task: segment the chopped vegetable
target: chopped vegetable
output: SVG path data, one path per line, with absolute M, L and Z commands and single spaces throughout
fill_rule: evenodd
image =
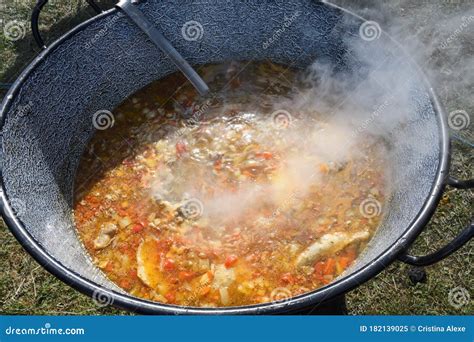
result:
M 178 72 L 148 86 L 116 108 L 114 126 L 94 135 L 80 163 L 75 185 L 74 216 L 78 233 L 95 263 L 114 283 L 137 297 L 177 305 L 208 307 L 257 304 L 314 290 L 331 282 L 352 265 L 375 231 L 382 217 L 371 212 L 364 214 L 360 205 L 366 198 L 383 206 L 385 192 L 383 174 L 385 147 L 368 134 L 361 135 L 345 153 L 335 153 L 330 140 L 344 141 L 344 123 L 335 123 L 310 108 L 289 105 L 298 93 L 297 83 L 304 75 L 275 64 L 233 62 L 230 68 L 217 65 L 204 67 L 200 70 L 213 89 L 223 89 L 210 99 L 200 97 Z M 320 140 L 320 147 L 313 143 Z
M 226 259 L 224 264 L 226 268 L 230 268 L 234 266 L 237 262 L 238 261 L 238 257 L 235 255 L 228 255 Z

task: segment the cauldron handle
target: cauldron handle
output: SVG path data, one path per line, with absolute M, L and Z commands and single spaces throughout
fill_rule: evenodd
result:
M 447 257 L 462 247 L 474 237 L 474 217 L 473 217 L 467 227 L 451 241 L 445 246 L 433 253 L 423 256 L 415 256 L 409 255 L 406 251 L 399 255 L 398 259 L 408 264 L 415 266 L 428 266 L 438 262 Z M 469 189 L 474 188 L 474 179 L 466 180 L 459 180 L 450 176 L 446 183 L 451 186 L 460 189 Z
M 32 12 L 31 19 L 31 27 L 33 36 L 38 46 L 42 49 L 46 49 L 46 46 L 43 40 L 39 31 L 39 17 L 41 12 L 43 8 L 48 2 L 48 0 L 37 0 Z M 86 0 L 87 3 L 93 8 L 96 13 L 101 13 L 102 11 L 98 5 L 96 4 L 94 0 Z

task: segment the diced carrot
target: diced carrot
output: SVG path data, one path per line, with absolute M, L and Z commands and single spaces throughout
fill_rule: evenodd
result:
M 105 268 L 106 271 L 108 272 L 112 272 L 114 268 L 114 266 L 112 262 L 108 262 Z
M 330 275 L 334 274 L 335 269 L 335 265 L 336 263 L 334 258 L 328 258 L 326 262 L 326 264 L 324 270 L 324 275 Z
M 349 265 L 351 261 L 349 257 L 345 256 L 342 256 L 338 258 L 338 263 L 340 267 L 342 270 L 346 269 Z
M 226 268 L 230 268 L 234 266 L 238 260 L 238 257 L 234 255 L 228 255 L 226 259 L 224 264 Z
M 205 296 L 206 295 L 210 292 L 211 288 L 210 286 L 206 286 L 202 288 L 201 287 L 200 294 L 201 296 Z
M 181 281 L 185 281 L 190 279 L 193 278 L 194 274 L 194 273 L 186 271 L 180 271 L 178 275 L 178 277 Z
M 207 275 L 210 282 L 211 281 L 214 279 L 214 275 L 212 271 L 208 270 L 210 271 L 207 271 Z
M 214 293 L 216 294 L 211 295 L 211 298 L 213 302 L 218 303 L 220 302 L 220 295 L 218 293 Z

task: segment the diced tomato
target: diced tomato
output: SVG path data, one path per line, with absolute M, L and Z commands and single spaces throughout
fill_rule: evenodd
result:
M 175 299 L 175 294 L 171 292 L 167 292 L 169 293 L 165 294 L 165 298 L 166 298 L 168 302 L 174 302 L 176 298 Z
M 124 279 L 120 281 L 120 286 L 125 289 L 128 290 L 132 287 L 130 286 L 132 286 L 130 281 L 126 279 Z
M 133 278 L 137 278 L 137 270 L 133 268 L 131 269 L 130 269 L 128 273 L 129 275 L 129 277 Z
M 224 264 L 226 268 L 230 268 L 234 266 L 238 260 L 238 257 L 234 255 L 228 255 L 226 259 Z
M 117 207 L 115 208 L 118 214 L 123 217 L 128 216 L 129 211 L 125 209 L 120 207 Z
M 186 144 L 182 141 L 178 141 L 176 144 L 176 152 L 178 156 L 180 156 L 186 152 L 187 150 Z
M 132 230 L 134 233 L 138 233 L 142 231 L 144 228 L 145 227 L 141 224 L 137 223 L 138 224 L 134 224 L 132 228 Z
M 323 275 L 325 267 L 325 262 L 321 261 L 320 261 L 315 264 L 314 269 L 316 275 Z
M 281 280 L 282 281 L 287 284 L 292 284 L 295 280 L 293 276 L 293 275 L 290 274 L 292 273 L 286 273 L 282 275 Z
M 170 271 L 174 270 L 176 266 L 174 260 L 170 259 L 165 259 L 163 266 L 166 271 Z

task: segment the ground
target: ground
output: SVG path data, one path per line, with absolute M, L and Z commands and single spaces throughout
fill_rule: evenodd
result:
M 474 282 L 472 267 L 474 253 L 472 242 L 438 264 L 426 268 L 427 278 L 425 282 L 414 285 L 408 277 L 410 267 L 400 262 L 395 262 L 374 278 L 351 292 L 347 296 L 348 308 L 352 314 L 472 314 L 474 307 L 472 300 L 453 302 L 453 294 L 460 293 L 465 297 L 473 294 Z M 41 268 L 22 248 L 2 222 L 0 228 L 0 314 L 85 314 L 89 315 L 102 314 L 127 314 L 127 312 L 110 307 L 100 307 L 92 300 L 66 285 Z M 448 187 L 436 213 L 424 231 L 412 247 L 411 254 L 422 255 L 428 253 L 450 241 L 472 218 L 474 210 L 473 192 L 457 190 Z M 94 14 L 78 0 L 64 1 L 50 1 L 41 17 L 41 29 L 46 41 L 51 41 L 76 24 Z M 25 25 L 26 35 L 20 40 L 13 42 L 0 35 L 0 86 L 6 87 L 39 51 L 33 41 L 28 25 Z M 451 168 L 453 174 L 463 179 L 474 178 L 474 152 L 467 144 L 457 142 L 453 143 L 453 160 Z M 0 26 L 14 20 L 27 23 L 34 1 L 20 0 L 12 1 L 0 0 Z M 460 90 L 454 97 L 440 90 L 442 99 L 450 106 L 461 106 L 472 113 L 474 109 L 472 102 L 467 103 Z M 468 132 L 463 132 L 463 138 L 472 141 L 472 122 Z M 338 1 L 342 5 L 347 5 L 357 10 L 357 5 L 350 6 L 349 1 Z M 371 6 L 371 1 L 363 1 L 361 5 Z M 102 1 L 103 6 L 110 6 L 111 1 Z M 472 9 L 473 5 L 466 1 L 465 5 Z M 457 1 L 458 6 L 463 6 L 463 1 Z M 453 90 L 454 86 L 445 89 Z M 446 4 L 450 2 L 438 2 Z

